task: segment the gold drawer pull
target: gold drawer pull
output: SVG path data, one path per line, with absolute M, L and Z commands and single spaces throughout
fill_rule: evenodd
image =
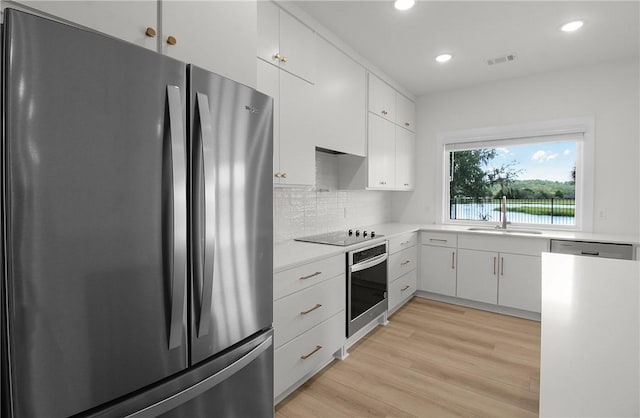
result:
M 400 244 L 401 246 L 406 245 L 412 242 L 409 240 L 407 241 L 401 242 Z
M 316 272 L 307 276 L 305 276 L 299 277 L 299 280 L 305 280 L 319 275 L 323 273 L 321 272 Z
M 323 306 L 320 304 L 316 304 L 314 307 L 309 309 L 310 310 L 302 311 L 300 313 L 301 315 L 305 315 Z
M 401 266 L 403 266 L 408 264 L 412 261 L 408 260 L 407 260 L 405 261 L 400 263 Z
M 403 292 L 410 288 L 410 287 L 411 286 L 407 285 L 400 290 L 403 291 Z
M 317 352 L 323 348 L 322 346 L 318 345 L 317 345 L 315 349 L 309 353 L 305 355 L 300 356 L 301 359 L 304 360 L 305 360 L 312 356 Z

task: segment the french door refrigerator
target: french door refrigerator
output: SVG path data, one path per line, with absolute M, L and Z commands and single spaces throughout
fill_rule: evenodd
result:
M 127 416 L 211 417 L 220 416 L 273 416 L 272 271 L 272 99 L 235 82 L 131 44 L 7 8 L 3 26 L 2 73 L 2 417 Z

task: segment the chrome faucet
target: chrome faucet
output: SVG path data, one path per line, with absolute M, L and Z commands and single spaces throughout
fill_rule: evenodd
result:
M 501 216 L 501 224 L 496 226 L 496 229 L 507 229 L 506 207 L 507 198 L 508 197 L 504 196 L 503 195 L 501 202 L 500 210 Z

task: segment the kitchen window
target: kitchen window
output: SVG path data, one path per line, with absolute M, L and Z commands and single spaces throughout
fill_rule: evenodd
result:
M 439 135 L 438 142 L 442 155 L 439 186 L 440 214 L 443 223 L 456 224 L 499 224 L 501 220 L 500 201 L 503 196 L 507 196 L 506 217 L 510 225 L 540 229 L 591 230 L 592 220 L 593 154 L 592 121 L 585 120 L 555 121 L 525 125 L 454 132 Z

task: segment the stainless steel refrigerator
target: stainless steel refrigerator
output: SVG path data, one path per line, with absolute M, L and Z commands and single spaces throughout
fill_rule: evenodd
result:
M 272 271 L 272 99 L 241 84 L 128 43 L 7 8 L 4 21 L 2 51 L 2 417 L 125 416 L 250 417 L 273 416 Z

